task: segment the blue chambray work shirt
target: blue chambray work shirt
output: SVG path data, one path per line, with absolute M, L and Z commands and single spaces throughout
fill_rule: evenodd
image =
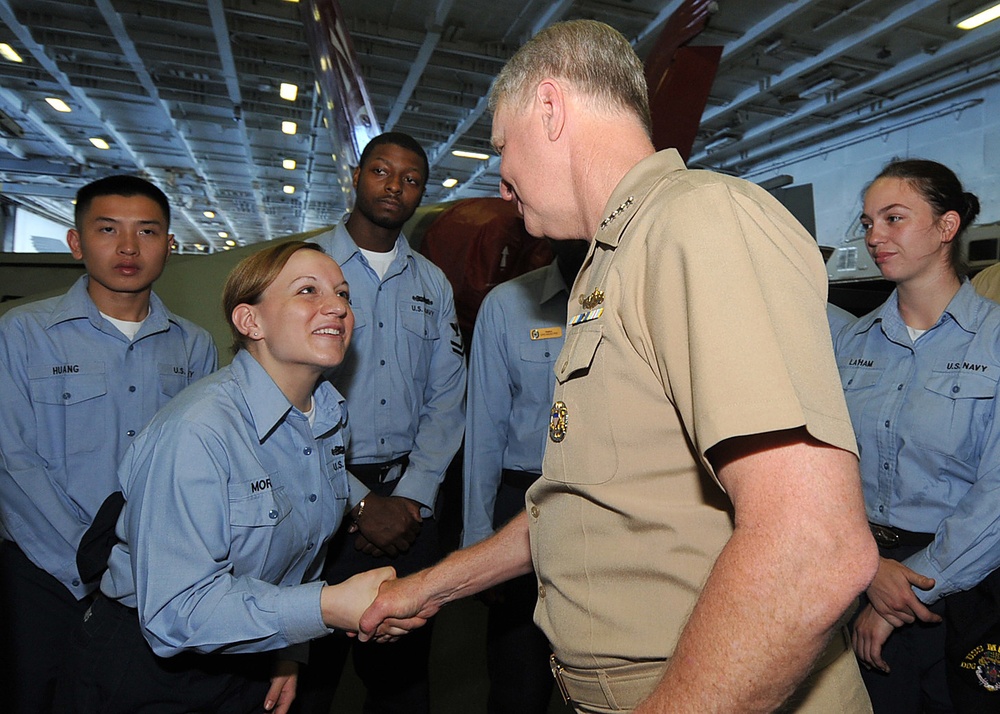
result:
M 903 562 L 908 567 L 937 581 L 931 591 L 913 590 L 928 605 L 951 593 L 972 588 L 1000 564 L 1000 438 L 996 416 L 1000 370 L 1000 306 L 978 295 L 966 280 L 937 323 L 913 343 L 899 312 L 896 291 L 883 305 L 839 334 L 836 344 L 837 361 L 859 447 L 864 497 L 870 522 L 935 535 L 934 542 Z
M 569 292 L 554 260 L 550 265 L 527 273 L 497 286 L 485 297 L 478 313 L 470 355 L 469 382 L 467 397 L 466 444 L 464 452 L 464 515 L 463 548 L 493 535 L 493 513 L 504 468 L 540 474 L 555 383 L 554 365 L 565 339 L 566 308 Z
M 464 350 L 455 312 L 453 290 L 443 272 L 424 257 L 413 252 L 402 233 L 397 240 L 397 254 L 381 282 L 347 231 L 346 216 L 335 229 L 311 238 L 339 263 L 349 284 L 355 321 L 351 347 L 342 365 L 331 375 L 332 382 L 346 398 L 350 413 L 351 440 L 348 461 L 352 463 L 381 463 L 409 454 L 409 464 L 392 494 L 411 499 L 425 506 L 421 510 L 423 517 L 432 516 L 435 500 L 448 465 L 461 444 L 464 429 L 466 373 Z M 354 507 L 370 490 L 351 476 L 350 507 Z
M 132 342 L 101 314 L 87 292 L 88 278 L 84 275 L 64 295 L 13 308 L 0 319 L 0 528 L 3 538 L 14 541 L 33 563 L 59 579 L 78 600 L 94 590 L 98 584 L 81 584 L 76 562 L 78 543 L 106 497 L 118 488 L 116 472 L 119 461 L 134 437 L 166 402 L 192 382 L 216 370 L 217 351 L 209 332 L 169 312 L 157 295 L 151 294 L 149 314 Z
M 118 474 L 127 501 L 116 528 L 120 543 L 114 547 L 100 588 L 104 594 L 138 610 L 145 637 L 157 655 L 167 657 L 184 651 L 245 653 L 275 650 L 328 634 L 320 609 L 322 581 L 313 582 L 320 574 L 326 543 L 339 525 L 346 509 L 348 487 L 344 456 L 346 415 L 341 395 L 325 380 L 314 391 L 315 425 L 290 403 L 260 364 L 247 351 L 239 351 L 231 364 L 191 387 L 160 411 L 125 455 Z

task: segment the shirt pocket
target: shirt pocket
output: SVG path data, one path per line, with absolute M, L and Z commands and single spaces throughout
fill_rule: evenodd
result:
M 286 529 L 281 527 L 291 513 L 291 504 L 282 486 L 275 488 L 271 484 L 276 475 L 269 475 L 258 480 L 244 483 L 231 484 L 230 490 L 245 491 L 261 490 L 248 496 L 229 498 L 229 517 L 232 541 L 229 556 L 234 565 L 234 574 L 263 577 L 270 553 L 283 551 L 289 546 L 281 540 L 293 541 L 287 537 L 294 534 L 282 534 Z
M 911 425 L 914 443 L 926 450 L 952 457 L 964 463 L 973 457 L 983 437 L 990 416 L 993 412 L 997 380 L 986 375 L 963 371 L 934 371 L 926 382 L 920 397 L 922 404 L 915 406 Z
M 614 429 L 615 425 L 608 412 L 606 401 L 598 397 L 608 393 L 607 374 L 608 365 L 602 364 L 601 346 L 604 334 L 599 326 L 581 328 L 570 328 L 565 344 L 557 359 L 554 370 L 558 384 L 556 400 L 551 409 L 543 468 L 543 479 L 569 484 L 594 485 L 608 482 L 615 476 L 618 466 L 618 449 Z M 565 436 L 560 442 L 552 438 L 561 429 L 565 429 Z
M 884 375 L 884 369 L 854 367 L 841 369 L 841 379 L 847 405 L 856 434 L 860 435 L 865 433 L 874 434 L 875 424 L 882 415 L 885 399 L 884 390 L 875 389 Z M 865 438 L 858 438 L 859 449 L 864 447 Z
M 399 313 L 400 323 L 407 332 L 423 340 L 437 340 L 440 336 L 436 318 L 425 311 L 421 305 L 414 303 L 402 303 L 399 307 Z
M 175 396 L 188 385 L 188 370 L 186 365 L 176 365 L 159 363 L 159 383 L 161 393 L 169 398 Z
M 108 387 L 104 364 L 74 365 L 77 371 L 63 374 L 50 374 L 54 367 L 44 367 L 32 371 L 50 373 L 45 376 L 30 376 L 30 391 L 32 400 L 36 406 L 36 417 L 38 421 L 38 447 L 40 455 L 49 460 L 60 459 L 72 454 L 87 453 L 106 447 L 106 434 L 101 431 L 112 424 L 112 415 L 104 413 L 108 407 Z

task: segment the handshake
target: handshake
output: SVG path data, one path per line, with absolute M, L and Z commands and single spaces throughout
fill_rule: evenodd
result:
M 430 603 L 431 598 L 422 594 L 423 572 L 398 580 L 393 567 L 382 567 L 358 574 L 338 584 L 324 586 L 321 593 L 321 612 L 326 625 L 343 631 L 363 642 L 371 639 L 381 643 L 394 641 L 403 635 L 425 624 L 440 608 L 440 604 Z

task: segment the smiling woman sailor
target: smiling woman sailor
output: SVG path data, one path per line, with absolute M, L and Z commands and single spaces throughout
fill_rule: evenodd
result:
M 116 529 L 120 542 L 114 547 L 98 598 L 72 641 L 72 661 L 56 710 L 64 712 L 286 712 L 295 694 L 297 667 L 291 647 L 338 629 L 352 631 L 383 580 L 394 577 L 393 568 L 373 570 L 331 587 L 317 580 L 327 541 L 340 524 L 347 504 L 348 484 L 344 463 L 346 416 L 342 397 L 321 375 L 341 363 L 349 344 L 354 321 L 347 284 L 338 265 L 315 245 L 289 241 L 245 258 L 227 278 L 222 302 L 233 336 L 235 357 L 231 365 L 193 385 L 160 411 L 126 454 L 118 474 L 127 501 Z
M 994 670 L 996 663 L 980 662 L 988 653 L 973 654 L 977 642 L 1000 613 L 990 592 L 991 573 L 1000 565 L 1000 435 L 996 418 L 1000 352 L 1000 306 L 978 295 L 962 274 L 957 241 L 979 212 L 978 198 L 964 190 L 952 170 L 925 159 L 891 162 L 865 191 L 862 219 L 867 247 L 884 277 L 897 285 L 885 304 L 838 334 L 836 352 L 850 414 L 859 443 L 861 471 L 867 514 L 881 554 L 879 569 L 852 629 L 856 654 L 870 669 L 863 673 L 876 712 L 959 711 L 997 711 L 1000 694 L 976 683 L 976 667 Z

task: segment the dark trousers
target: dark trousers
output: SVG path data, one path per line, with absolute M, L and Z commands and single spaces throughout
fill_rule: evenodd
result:
M 533 614 L 537 599 L 537 582 L 534 574 L 527 574 L 496 587 L 496 601 L 489 606 L 487 633 L 487 664 L 490 686 L 487 705 L 489 714 L 543 714 L 547 712 L 554 682 L 549 665 L 551 649 L 546 638 L 533 622 Z M 500 528 L 525 508 L 525 484 L 512 485 L 509 478 L 498 491 L 494 512 L 494 528 Z
M 954 711 L 948 689 L 945 666 L 946 623 L 923 623 L 919 621 L 894 630 L 883 647 L 883 657 L 892 671 L 888 674 L 861 666 L 861 673 L 870 697 L 875 714 L 945 713 Z M 880 556 L 900 562 L 924 547 L 922 546 L 900 546 L 895 548 L 880 548 Z M 940 616 L 945 612 L 945 602 L 939 601 L 928 608 Z M 867 605 L 867 598 L 862 597 L 862 606 Z
M 274 662 L 274 653 L 250 654 L 213 654 L 184 653 L 168 658 L 157 657 L 143 637 L 136 610 L 99 596 L 83 621 L 70 638 L 66 675 L 60 683 L 56 696 L 56 711 L 62 714 L 262 714 Z
M 0 540 L 0 648 L 3 652 L 2 671 L 3 711 L 15 714 L 46 714 L 53 711 L 52 704 L 56 683 L 65 659 L 65 644 L 68 636 L 81 620 L 89 604 L 89 600 L 79 601 L 53 576 L 33 564 L 14 542 Z
M 339 633 L 311 642 L 309 660 L 300 677 L 299 694 L 295 711 L 304 714 L 328 714 L 347 658 L 351 653 L 356 674 L 365 686 L 366 694 L 363 710 L 365 714 L 428 714 L 430 709 L 429 678 L 428 667 L 433 623 L 432 619 L 424 627 L 410 633 L 391 644 L 360 643 Z M 383 566 L 393 566 L 400 578 L 436 563 L 441 555 L 437 520 L 428 518 L 423 521 L 419 535 L 408 551 L 394 558 L 370 556 L 354 549 L 356 534 L 348 533 L 346 525 L 339 530 L 330 544 L 323 579 L 328 583 L 339 583 L 355 574 Z M 381 484 L 373 482 L 366 485 L 379 495 L 390 495 L 396 482 Z
M 977 586 L 965 592 L 956 593 L 947 597 L 946 617 L 947 633 L 945 647 L 948 681 L 956 711 L 968 714 L 1000 711 L 1000 569 L 990 574 Z

